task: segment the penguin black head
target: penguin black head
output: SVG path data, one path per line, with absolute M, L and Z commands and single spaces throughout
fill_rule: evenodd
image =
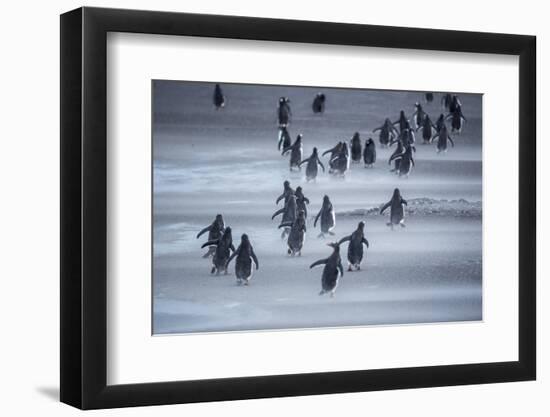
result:
M 359 132 L 355 132 L 352 138 L 352 140 L 356 140 L 360 139 L 360 135 Z
M 317 147 L 314 147 L 313 149 L 313 153 L 315 156 L 318 152 L 318 151 Z
M 301 186 L 299 186 L 296 188 L 295 195 L 299 196 L 302 195 L 302 190 L 303 190 Z
M 400 112 L 400 116 L 404 118 L 405 117 L 405 113 L 404 110 L 401 110 Z
M 285 102 L 285 97 L 280 97 L 279 100 L 279 104 L 284 104 Z
M 290 182 L 287 180 L 285 180 L 283 184 L 285 189 L 289 188 L 290 186 Z
M 302 134 L 298 134 L 296 140 L 297 143 L 300 143 L 302 140 Z
M 417 110 L 421 110 L 422 109 L 422 105 L 418 102 L 415 103 L 415 107 Z
M 323 204 L 327 204 L 330 203 L 330 200 L 328 195 L 324 195 L 323 200 Z
M 216 221 L 219 222 L 223 222 L 223 218 L 222 214 L 217 214 L 215 218 Z
M 358 224 L 358 230 L 364 230 L 365 224 L 365 222 L 364 221 L 360 221 Z
M 243 243 L 247 243 L 249 242 L 249 238 L 247 234 L 245 233 L 243 234 L 242 234 L 241 238 L 241 242 Z
M 397 188 L 394 189 L 393 198 L 400 198 L 400 190 Z

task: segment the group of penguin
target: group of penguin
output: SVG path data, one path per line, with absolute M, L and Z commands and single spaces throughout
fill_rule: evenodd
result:
M 462 112 L 462 105 L 456 95 L 444 94 L 441 100 L 441 105 L 449 111 L 448 115 L 441 114 L 434 125 L 420 103 L 415 103 L 415 111 L 412 116 L 416 129 L 412 128 L 403 110 L 395 123 L 387 118 L 383 125 L 374 129 L 373 133 L 379 131 L 379 143 L 384 148 L 397 143 L 397 148 L 387 163 L 394 162 L 393 172 L 408 176 L 414 163 L 415 133 L 422 129 L 423 144 L 428 144 L 437 139 L 437 153 L 446 151 L 449 141 L 454 148 L 454 143 L 446 127 L 446 120 L 451 119 L 452 132 L 461 132 L 465 118 Z M 227 273 L 230 262 L 235 259 L 235 272 L 238 285 L 248 285 L 253 273 L 252 263 L 259 269 L 259 262 L 247 234 L 243 234 L 238 248 L 234 248 L 231 227 L 225 225 L 222 214 L 218 214 L 212 223 L 197 234 L 197 238 L 208 231 L 208 240 L 200 248 L 209 247 L 203 258 L 212 258 L 211 274 Z M 291 256 L 300 256 L 305 241 L 308 198 L 304 196 L 302 187 L 292 188 L 289 181 L 284 181 L 282 194 L 277 198 L 275 204 L 284 201 L 284 206 L 273 214 L 272 219 L 282 214 L 282 220 L 278 227 L 282 230 L 281 239 L 287 238 L 287 253 Z M 323 264 L 320 295 L 328 293 L 333 297 L 340 277 L 344 274 L 339 245 L 348 242 L 348 271 L 359 270 L 364 254 L 363 244 L 368 248 L 369 243 L 364 234 L 365 221 L 360 221 L 355 231 L 337 241 L 328 244 L 333 250 L 330 256 L 311 263 L 310 269 Z M 278 148 L 284 155 L 290 152 L 290 171 L 306 164 L 306 181 L 316 180 L 319 165 L 324 172 L 325 168 L 319 157 L 316 147 L 309 158 L 302 160 L 302 134 L 292 144 L 288 128 L 292 116 L 289 97 L 280 97 L 277 109 L 279 127 Z M 360 162 L 362 156 L 366 167 L 372 167 L 376 160 L 376 146 L 371 137 L 367 140 L 362 151 L 360 135 L 356 131 L 350 142 L 351 154 L 346 142 L 340 142 L 333 148 L 323 152 L 322 157 L 330 152 L 329 173 L 344 176 L 350 165 L 350 160 Z M 320 210 L 314 220 L 314 227 L 320 225 L 320 237 L 327 235 L 334 236 L 335 212 L 329 196 L 325 195 Z M 386 224 L 393 229 L 396 225 L 404 227 L 404 206 L 408 202 L 402 198 L 399 188 L 395 188 L 391 199 L 380 208 L 380 215 L 390 207 L 390 221 Z M 321 114 L 325 111 L 326 96 L 319 92 L 312 101 L 313 114 Z M 220 85 L 216 84 L 214 94 L 214 105 L 217 110 L 225 107 L 226 101 Z M 433 93 L 425 93 L 426 102 L 433 102 Z
M 451 133 L 460 133 L 466 120 L 462 111 L 462 105 L 457 95 L 446 94 L 441 97 L 441 104 L 449 113 L 445 116 L 442 112 L 434 124 L 420 103 L 415 103 L 415 110 L 411 117 L 414 123 L 414 129 L 402 109 L 398 119 L 394 123 L 387 117 L 382 125 L 374 129 L 373 133 L 379 132 L 380 147 L 389 147 L 397 143 L 396 149 L 389 158 L 388 164 L 394 163 L 394 167 L 391 171 L 400 176 L 408 177 L 415 165 L 413 154 L 416 150 L 415 143 L 415 132 L 421 131 L 423 144 L 430 144 L 436 141 L 436 153 L 447 152 L 449 142 L 454 148 L 454 142 L 446 125 L 447 120 L 451 119 Z M 280 97 L 277 110 L 279 127 L 278 140 L 278 150 L 282 151 L 282 155 L 290 154 L 289 163 L 290 172 L 296 169 L 300 170 L 302 165 L 306 163 L 306 181 L 316 180 L 319 165 L 325 173 L 325 168 L 319 157 L 318 150 L 315 146 L 309 158 L 303 159 L 303 134 L 298 134 L 293 144 L 288 129 L 291 119 L 290 101 L 288 97 Z M 363 150 L 359 132 L 354 132 L 349 145 L 346 141 L 340 141 L 332 148 L 323 152 L 322 156 L 330 153 L 329 166 L 329 173 L 339 176 L 344 176 L 350 167 L 350 162 L 360 163 L 362 158 L 366 168 L 372 168 L 376 160 L 376 146 L 374 140 L 369 137 L 366 141 Z M 315 114 L 322 114 L 325 108 L 326 96 L 319 92 L 313 100 L 312 109 Z M 433 93 L 425 93 L 426 102 L 433 102 Z

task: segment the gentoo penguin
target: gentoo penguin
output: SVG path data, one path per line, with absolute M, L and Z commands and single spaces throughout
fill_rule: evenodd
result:
M 434 98 L 434 94 L 432 92 L 428 92 L 426 93 L 425 94 L 425 99 L 427 103 L 429 103 L 433 102 Z
M 326 99 L 325 94 L 321 93 L 318 93 L 315 97 L 313 101 L 312 106 L 313 113 L 317 114 L 321 114 L 324 113 Z
M 248 285 L 252 275 L 252 261 L 254 262 L 257 271 L 259 268 L 259 263 L 247 234 L 243 234 L 241 237 L 241 242 L 237 249 L 232 253 L 227 262 L 228 266 L 232 259 L 236 257 L 235 268 L 235 273 L 238 285 L 245 284 L 243 285 Z
M 326 194 L 323 198 L 322 208 L 321 209 L 315 218 L 314 223 L 315 228 L 317 223 L 320 217 L 320 223 L 321 233 L 317 236 L 322 238 L 326 234 L 335 235 L 331 230 L 335 227 L 335 214 L 333 206 L 328 196 Z
M 415 136 L 414 131 L 411 127 L 409 122 L 407 121 L 405 124 L 405 128 L 400 132 L 400 136 L 399 137 L 404 144 L 414 144 L 415 142 Z
M 408 119 L 407 119 L 403 110 L 401 110 L 400 113 L 400 115 L 397 121 L 393 122 L 393 125 L 399 124 L 399 132 L 401 132 L 405 129 L 407 128 L 406 123 L 408 123 Z
M 300 211 L 304 211 L 305 215 L 306 219 L 307 217 L 307 207 L 306 205 L 310 203 L 309 199 L 308 198 L 304 196 L 302 187 L 298 186 L 296 189 L 295 193 L 296 199 L 296 203 L 298 214 Z
M 282 218 L 281 223 L 285 223 L 292 222 L 296 219 L 297 212 L 296 195 L 290 195 L 283 208 L 280 209 L 275 212 L 272 217 L 272 221 L 278 215 L 282 214 Z M 289 233 L 289 228 L 285 227 L 282 233 L 281 238 L 283 239 Z
M 330 162 L 332 167 L 333 167 L 332 172 L 333 174 L 337 174 L 342 176 L 346 176 L 345 175 L 349 168 L 350 160 L 350 156 L 348 147 L 347 143 L 343 142 L 342 146 L 339 152 L 332 158 Z
M 306 171 L 306 179 L 309 183 L 310 180 L 315 180 L 317 176 L 318 172 L 318 165 L 320 165 L 324 173 L 325 171 L 324 166 L 320 160 L 318 155 L 318 151 L 315 146 L 312 153 L 310 157 L 300 162 L 299 166 L 307 162 Z
M 296 255 L 301 256 L 301 250 L 303 246 L 305 238 L 306 232 L 306 223 L 305 212 L 302 210 L 300 210 L 296 219 L 292 222 L 285 222 L 280 224 L 278 228 L 287 227 L 291 228 L 287 240 L 288 250 L 288 254 L 292 256 Z
M 325 154 L 330 153 L 329 166 L 329 173 L 332 173 L 334 169 L 333 162 L 332 162 L 335 157 L 335 156 L 339 154 L 342 148 L 343 144 L 344 143 L 340 141 L 332 148 L 327 150 L 322 153 L 322 156 L 327 155 Z
M 401 227 L 405 227 L 404 220 L 404 210 L 403 205 L 407 205 L 407 201 L 401 197 L 400 190 L 395 187 L 393 195 L 390 201 L 383 205 L 380 210 L 381 215 L 390 206 L 390 220 L 387 224 L 393 230 L 394 226 L 399 224 Z
M 278 116 L 278 122 L 279 126 L 288 126 L 291 120 L 291 116 L 290 101 L 287 97 L 280 97 L 279 99 L 277 112 Z
M 441 99 L 441 104 L 443 108 L 449 110 L 450 107 L 452 102 L 452 95 L 449 93 L 447 93 L 443 95 Z
M 290 196 L 294 194 L 294 191 L 290 185 L 290 182 L 286 179 L 283 184 L 283 192 L 276 200 L 276 204 L 277 204 L 282 200 L 284 199 L 284 203 L 286 204 Z
M 284 149 L 282 153 L 284 155 L 290 151 L 289 168 L 291 172 L 295 166 L 300 171 L 300 163 L 302 160 L 303 153 L 302 142 L 302 135 L 299 133 L 294 143 L 290 146 Z
M 340 255 L 340 248 L 338 243 L 330 243 L 327 245 L 333 247 L 333 253 L 328 258 L 319 260 L 310 265 L 310 269 L 320 265 L 324 265 L 321 282 L 321 290 L 319 295 L 322 295 L 326 293 L 330 293 L 331 297 L 334 297 L 335 291 L 338 284 L 339 276 L 343 278 L 344 272 Z
M 278 149 L 279 151 L 283 150 L 291 145 L 291 139 L 290 135 L 286 126 L 280 126 L 279 128 L 278 141 Z
M 445 118 L 444 114 L 440 114 L 440 115 L 436 121 L 435 126 L 436 131 L 439 132 L 444 125 L 445 127 Z
M 448 115 L 447 115 L 446 119 L 451 119 L 451 124 L 452 132 L 457 132 L 460 134 L 461 131 L 463 126 L 463 121 L 466 121 L 466 119 L 462 113 L 461 105 L 457 105 L 453 112 L 452 112 Z
M 223 217 L 221 214 L 217 214 L 214 220 L 210 225 L 205 227 L 198 233 L 196 237 L 197 239 L 203 234 L 208 231 L 208 237 L 207 241 L 215 241 L 222 237 L 225 227 Z M 204 259 L 214 254 L 215 250 L 215 246 L 211 246 L 207 252 L 203 256 Z
M 408 177 L 412 170 L 415 165 L 414 159 L 412 154 L 415 149 L 414 145 L 406 144 L 402 153 L 397 155 L 395 154 L 390 158 L 390 162 L 393 160 L 400 159 L 399 168 L 397 173 L 400 177 L 404 176 Z
M 453 95 L 449 107 L 449 111 L 450 113 L 454 113 L 458 108 L 462 106 L 462 104 L 458 98 L 458 96 L 457 95 Z
M 363 160 L 366 168 L 369 168 L 374 167 L 373 166 L 376 161 L 376 146 L 374 141 L 372 138 L 368 138 L 366 142 L 365 141 L 365 145 L 363 153 Z
M 400 164 L 401 162 L 401 158 L 393 158 L 398 155 L 402 154 L 404 150 L 403 142 L 400 140 L 396 141 L 397 145 L 396 149 L 393 153 L 388 161 L 388 165 L 391 165 L 392 159 L 394 162 L 394 168 L 390 170 L 392 171 L 391 172 L 399 173 Z
M 425 114 L 424 118 L 421 125 L 417 127 L 417 131 L 421 129 L 422 129 L 422 132 L 423 144 L 427 144 L 431 142 L 432 135 L 433 131 L 437 132 L 437 128 L 436 127 L 432 122 L 428 114 Z
M 386 118 L 384 123 L 382 126 L 375 128 L 372 132 L 374 133 L 380 131 L 379 137 L 379 141 L 382 147 L 387 147 L 394 139 L 398 135 L 398 131 L 394 126 L 389 118 Z
M 357 228 L 352 234 L 341 239 L 338 243 L 340 245 L 345 242 L 349 240 L 348 251 L 347 256 L 349 264 L 348 271 L 352 271 L 352 265 L 356 270 L 360 270 L 360 265 L 363 258 L 363 243 L 369 249 L 369 244 L 368 240 L 364 236 L 364 230 L 365 222 L 361 220 L 358 224 Z
M 351 154 L 351 158 L 352 162 L 360 162 L 361 158 L 362 148 L 360 136 L 359 132 L 355 132 L 350 142 Z
M 442 129 L 438 132 L 436 133 L 432 139 L 433 140 L 437 138 L 437 153 L 443 152 L 447 152 L 448 142 L 452 143 L 451 144 L 453 148 L 454 147 L 454 143 L 445 125 L 443 125 Z
M 225 97 L 219 84 L 216 84 L 215 86 L 213 98 L 213 102 L 216 109 L 217 110 L 218 110 L 225 107 Z
M 212 261 L 212 266 L 211 273 L 216 272 L 217 276 L 222 270 L 227 275 L 227 263 L 230 256 L 230 250 L 235 251 L 235 248 L 232 241 L 232 234 L 231 227 L 227 226 L 222 236 L 217 240 L 208 241 L 201 246 L 202 249 L 207 246 L 211 246 L 215 245 L 216 247 Z
M 415 110 L 412 116 L 413 119 L 415 123 L 415 127 L 417 128 L 422 125 L 422 122 L 426 113 L 423 109 L 421 104 L 417 102 L 415 104 Z

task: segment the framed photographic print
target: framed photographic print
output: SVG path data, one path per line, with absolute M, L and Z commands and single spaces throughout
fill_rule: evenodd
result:
M 531 380 L 536 376 L 535 38 L 530 36 L 81 7 L 61 17 L 61 401 L 85 409 Z

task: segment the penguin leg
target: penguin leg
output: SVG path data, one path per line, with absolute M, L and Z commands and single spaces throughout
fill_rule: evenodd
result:
M 246 279 L 244 281 L 244 286 L 248 286 L 249 285 L 249 281 L 250 280 Z
M 288 255 L 291 255 L 292 252 L 291 249 L 288 249 L 287 251 Z
M 324 295 L 326 291 L 325 290 L 321 290 L 318 295 L 320 296 Z
M 352 271 L 352 267 L 351 263 L 349 264 L 348 265 L 348 272 L 351 272 Z
M 335 290 L 332 290 L 330 294 L 330 297 L 333 298 L 335 297 Z
M 331 231 L 327 232 L 330 234 L 328 235 L 335 236 L 335 233 Z
M 319 238 L 324 238 L 324 234 L 322 232 L 316 237 Z
M 212 266 L 211 270 L 211 274 L 214 274 L 215 270 L 216 272 L 216 267 L 214 266 Z
M 357 264 L 356 266 L 356 270 L 359 271 L 361 269 L 360 264 Z

